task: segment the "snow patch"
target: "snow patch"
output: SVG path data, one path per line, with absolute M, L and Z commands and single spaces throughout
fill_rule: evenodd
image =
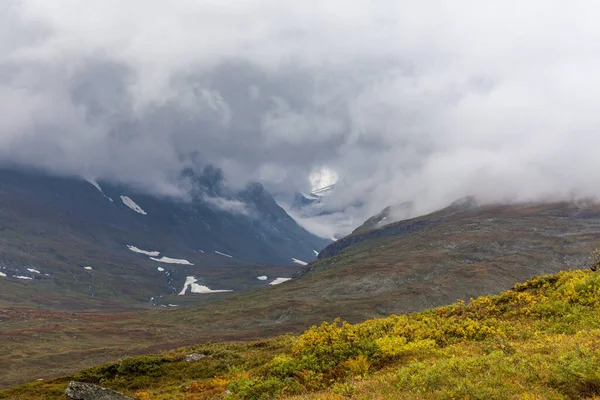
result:
M 27 268 L 28 271 L 34 273 L 40 274 L 40 271 L 37 270 L 32 268 Z
M 301 193 L 304 198 L 308 200 L 318 200 L 318 197 L 315 196 L 311 194 L 308 194 L 303 192 Z
M 87 266 L 83 268 L 86 270 L 92 270 L 92 267 L 91 266 Z
M 128 249 L 134 252 L 141 254 L 147 255 L 152 257 L 156 257 L 160 255 L 160 252 L 158 251 L 149 251 L 140 249 L 135 246 L 129 245 L 127 245 Z
M 216 293 L 231 292 L 234 290 L 213 290 L 207 287 L 208 286 L 199 285 L 195 283 L 194 282 L 191 286 L 191 292 L 194 293 L 204 294 L 209 293 Z
M 316 257 L 317 256 L 319 255 L 319 252 L 315 250 L 313 250 L 313 251 Z
M 147 215 L 147 213 L 137 204 L 130 198 L 127 196 L 120 196 L 121 199 L 124 204 L 134 211 L 140 214 Z
M 178 305 L 174 304 L 168 304 L 168 307 L 178 307 Z
M 160 258 L 150 257 L 151 261 L 152 260 L 164 263 L 175 264 L 190 265 L 194 265 L 187 260 L 183 259 L 177 259 L 164 256 Z
M 292 279 L 293 278 L 286 278 L 278 277 L 270 283 L 268 284 L 271 285 L 277 285 L 288 281 Z
M 12 276 L 15 278 L 26 280 L 33 280 L 33 278 L 25 276 Z
M 92 179 L 88 179 L 87 182 L 88 182 L 94 186 L 102 195 L 110 201 L 113 202 L 113 199 L 107 196 L 106 195 L 103 191 L 99 184 L 94 180 Z
M 159 267 L 156 269 L 160 272 L 164 272 L 166 270 L 164 268 L 160 267 Z
M 269 277 L 262 275 L 264 276 L 258 276 L 257 279 L 262 281 L 266 281 L 268 278 Z
M 294 263 L 305 266 L 309 264 L 308 263 L 304 261 L 294 258 L 291 258 Z
M 198 251 L 199 251 L 204 254 L 205 252 L 203 250 L 199 249 Z
M 228 254 L 217 251 L 214 251 L 215 253 L 226 257 L 232 258 L 234 257 Z
M 185 281 L 183 289 L 179 293 L 178 295 L 184 295 L 189 287 L 191 292 L 200 294 L 215 293 L 232 292 L 232 290 L 213 290 L 205 286 L 196 284 L 197 280 L 194 276 L 188 276 Z
M 7 277 L 7 275 L 5 273 L 1 272 L 0 273 L 0 277 Z

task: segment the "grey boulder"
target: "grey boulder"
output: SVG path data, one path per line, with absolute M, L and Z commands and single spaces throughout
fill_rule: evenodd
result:
M 73 381 L 71 381 L 65 393 L 70 399 L 77 400 L 135 400 L 132 398 L 112 390 L 96 385 L 88 383 Z

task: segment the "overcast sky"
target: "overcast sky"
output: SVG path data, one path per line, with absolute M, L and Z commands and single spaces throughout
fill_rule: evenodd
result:
M 184 166 L 212 164 L 222 168 L 230 185 L 239 186 L 258 179 L 277 196 L 311 188 L 310 174 L 325 168 L 344 182 L 328 201 L 333 209 L 362 204 L 345 212 L 355 226 L 390 203 L 414 200 L 418 212 L 430 211 L 467 194 L 487 200 L 517 200 L 600 195 L 600 145 L 600 6 L 591 1 L 485 1 L 241 0 L 100 0 L 0 0 L 0 157 L 6 161 L 38 166 L 60 172 L 133 183 L 159 193 L 177 194 L 176 178 Z

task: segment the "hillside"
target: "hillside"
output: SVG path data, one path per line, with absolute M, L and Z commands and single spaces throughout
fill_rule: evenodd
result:
M 315 258 L 315 252 L 329 243 L 305 231 L 279 206 L 261 185 L 253 184 L 241 190 L 233 191 L 227 189 L 218 170 L 206 170 L 201 174 L 186 172 L 184 181 L 191 186 L 191 198 L 185 199 L 153 196 L 131 187 L 74 178 L 51 176 L 37 172 L 14 169 L 0 169 L 0 306 L 37 307 L 74 310 L 169 304 L 161 301 L 162 296 L 180 293 L 190 275 L 208 290 L 230 290 L 234 292 L 264 287 L 278 277 L 290 277 L 300 266 L 294 259 L 309 262 Z M 187 290 L 186 301 L 199 297 Z M 257 276 L 267 276 L 268 280 L 258 280 Z
M 596 204 L 549 203 L 484 206 L 466 210 L 446 210 L 406 221 L 402 221 L 358 235 L 352 235 L 329 246 L 318 259 L 289 282 L 241 293 L 198 295 L 206 303 L 198 307 L 165 309 L 148 312 L 78 312 L 74 319 L 69 312 L 46 313 L 42 310 L 0 309 L 1 331 L 4 351 L 0 356 L 0 368 L 8 372 L 0 376 L 0 387 L 22 383 L 26 377 L 41 378 L 63 375 L 96 363 L 106 362 L 123 356 L 141 354 L 208 340 L 240 339 L 247 340 L 260 339 L 288 332 L 300 332 L 313 324 L 339 317 L 353 323 L 380 316 L 418 311 L 487 294 L 497 294 L 530 277 L 588 265 L 589 251 L 600 246 L 600 207 Z M 169 296 L 164 301 L 181 301 L 189 296 Z M 64 334 L 55 332 L 58 325 Z
M 600 395 L 599 351 L 600 327 L 600 278 L 596 272 L 570 271 L 533 278 L 499 295 L 483 297 L 412 314 L 370 320 L 354 325 L 337 321 L 314 326 L 299 336 L 286 336 L 250 343 L 203 344 L 156 355 L 131 358 L 88 369 L 67 377 L 30 384 L 0 392 L 0 399 L 61 399 L 69 381 L 76 380 L 99 384 L 131 395 L 138 399 L 257 399 L 261 398 L 328 399 L 356 398 L 361 399 L 433 399 L 454 398 L 477 399 L 582 399 Z M 195 360 L 185 358 L 196 353 Z

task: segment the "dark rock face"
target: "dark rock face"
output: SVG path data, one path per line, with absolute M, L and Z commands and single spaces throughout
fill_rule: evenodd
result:
M 77 400 L 132 400 L 134 399 L 115 391 L 92 384 L 83 382 L 71 381 L 65 393 L 70 399 Z

